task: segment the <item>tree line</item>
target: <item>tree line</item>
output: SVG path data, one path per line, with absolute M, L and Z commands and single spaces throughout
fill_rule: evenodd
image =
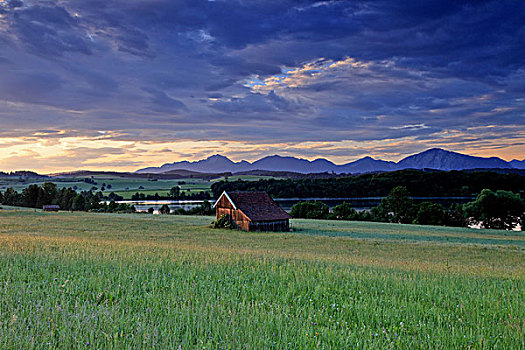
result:
M 170 190 L 166 195 L 159 195 L 157 192 L 153 195 L 148 195 L 143 193 L 137 192 L 131 196 L 131 200 L 161 200 L 165 199 L 172 200 L 207 200 L 211 199 L 211 195 L 205 191 L 194 192 L 181 190 L 179 186 L 173 186 Z
M 6 205 L 36 208 L 41 208 L 45 205 L 58 205 L 61 210 L 76 211 L 110 212 L 129 213 L 135 212 L 135 206 L 124 203 L 116 203 L 115 201 L 123 198 L 112 193 L 108 197 L 104 198 L 102 192 L 85 191 L 77 192 L 71 188 L 64 188 L 58 189 L 54 183 L 47 182 L 39 186 L 35 184 L 30 185 L 24 189 L 20 193 L 9 187 L 3 194 L 0 191 L 0 203 Z M 104 199 L 108 199 L 109 203 L 104 202 Z
M 265 191 L 275 198 L 321 198 L 364 197 L 384 197 L 394 188 L 398 186 L 405 186 L 412 196 L 421 197 L 444 197 L 449 196 L 474 197 L 484 189 L 504 190 L 522 194 L 525 188 L 525 176 L 515 173 L 500 173 L 489 171 L 437 171 L 402 170 L 393 172 L 363 174 L 358 176 L 352 176 L 332 178 L 282 179 L 263 179 L 256 181 L 222 181 L 214 183 L 211 187 L 214 197 L 218 198 L 223 191 Z
M 171 210 L 167 204 L 162 205 L 159 209 L 159 214 L 185 215 L 193 215 L 206 216 L 210 216 L 215 214 L 215 210 L 212 205 L 208 200 L 204 200 L 202 204 L 196 206 L 190 209 L 178 208 Z M 152 214 L 154 212 L 154 208 L 148 208 L 148 212 Z
M 462 205 L 454 204 L 447 208 L 439 204 L 426 201 L 416 205 L 410 196 L 407 188 L 403 186 L 397 186 L 382 200 L 380 204 L 369 211 L 356 211 L 350 204 L 345 202 L 332 208 L 331 213 L 327 204 L 317 201 L 308 201 L 296 203 L 292 206 L 290 214 L 295 218 L 346 220 L 367 221 L 428 225 L 439 225 L 464 227 L 473 224 L 479 224 L 482 228 L 503 229 L 511 229 L 520 224 L 522 231 L 525 220 L 525 201 L 517 194 L 503 190 L 493 191 L 489 189 L 483 189 L 478 195 L 474 201 Z

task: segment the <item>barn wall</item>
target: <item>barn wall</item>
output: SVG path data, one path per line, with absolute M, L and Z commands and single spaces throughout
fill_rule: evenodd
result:
M 289 231 L 289 221 L 287 218 L 286 220 L 266 221 L 258 222 L 254 222 L 250 223 L 249 227 L 249 231 L 259 231 L 263 232 L 268 231 L 274 232 Z
M 233 211 L 235 210 L 230 202 L 226 197 L 227 196 L 222 196 L 222 197 L 219 201 L 216 206 L 216 218 L 219 219 L 222 214 L 225 214 L 231 216 L 229 217 L 233 217 Z
M 249 231 L 250 220 L 239 210 L 234 209 L 230 201 L 224 195 L 217 204 L 216 207 L 216 217 L 217 219 L 221 217 L 221 215 L 225 214 L 231 217 L 236 224 L 240 228 L 246 231 Z
M 239 210 L 235 210 L 234 209 L 232 218 L 237 225 L 242 229 L 246 231 L 250 230 L 249 229 L 250 220 Z

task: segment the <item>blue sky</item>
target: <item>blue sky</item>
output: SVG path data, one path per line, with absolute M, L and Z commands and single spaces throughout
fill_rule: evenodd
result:
M 130 170 L 184 159 L 196 160 L 219 152 L 235 160 L 252 160 L 275 153 L 313 159 L 321 156 L 340 164 L 368 155 L 392 161 L 434 146 L 481 156 L 499 156 L 505 159 L 525 158 L 525 3 L 521 1 L 260 1 L 60 0 L 54 1 L 2 0 L 0 6 L 0 170 L 30 169 L 48 172 L 81 168 Z

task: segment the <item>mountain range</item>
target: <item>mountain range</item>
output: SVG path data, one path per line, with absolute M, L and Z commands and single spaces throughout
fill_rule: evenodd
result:
M 325 172 L 334 173 L 359 173 L 392 171 L 406 169 L 432 169 L 448 171 L 455 170 L 496 168 L 501 169 L 525 169 L 525 160 L 515 160 L 508 162 L 500 158 L 494 157 L 486 158 L 467 155 L 438 148 L 433 148 L 420 153 L 409 156 L 397 162 L 379 160 L 367 157 L 348 163 L 339 165 L 322 158 L 311 161 L 304 159 L 292 157 L 284 157 L 277 155 L 265 157 L 251 163 L 247 161 L 233 162 L 228 158 L 218 154 L 196 162 L 183 161 L 165 164 L 160 167 L 150 167 L 137 170 L 136 173 L 163 173 L 175 170 L 184 170 L 207 173 L 218 173 L 229 172 L 233 173 L 257 170 L 294 172 L 299 173 L 321 173 Z

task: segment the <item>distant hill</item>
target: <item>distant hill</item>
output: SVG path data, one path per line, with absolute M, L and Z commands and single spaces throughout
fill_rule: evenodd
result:
M 189 178 L 212 179 L 218 178 L 226 176 L 231 176 L 232 172 L 212 173 L 204 173 L 182 169 L 175 169 L 160 173 L 137 173 L 125 172 L 103 171 L 90 171 L 84 170 L 69 172 L 52 174 L 51 176 L 59 178 L 77 177 L 108 176 L 126 178 L 169 179 L 182 179 Z
M 164 173 L 175 169 L 180 170 L 186 170 L 205 173 L 215 173 L 230 172 L 234 169 L 236 171 L 250 170 L 249 167 L 250 163 L 243 161 L 236 164 L 226 157 L 219 155 L 214 155 L 204 160 L 200 160 L 195 162 L 182 161 L 163 165 L 160 167 L 151 167 L 138 170 L 136 173 Z
M 138 170 L 136 173 L 165 173 L 174 169 L 211 173 L 218 173 L 227 172 L 236 173 L 254 171 L 288 172 L 305 174 L 320 173 L 359 173 L 392 171 L 406 169 L 464 170 L 469 169 L 510 169 L 515 168 L 520 169 L 525 168 L 525 161 L 516 161 L 508 162 L 496 157 L 482 158 L 436 148 L 433 148 L 423 152 L 409 156 L 397 162 L 378 160 L 369 157 L 365 157 L 356 161 L 341 165 L 337 165 L 330 161 L 322 158 L 311 161 L 294 157 L 285 157 L 277 155 L 265 157 L 251 163 L 246 161 L 234 162 L 222 155 L 214 155 L 202 160 L 193 162 L 185 161 L 164 164 L 160 167 L 151 167 Z
M 341 170 L 346 173 L 361 173 L 382 171 L 392 171 L 397 170 L 397 166 L 395 162 L 389 161 L 377 160 L 368 156 L 353 162 L 340 166 Z
M 31 171 L 15 171 L 7 173 L 5 172 L 0 171 L 0 177 L 13 178 L 13 177 L 26 179 L 33 178 L 39 179 L 42 178 L 46 178 L 49 176 L 45 175 L 41 175 L 35 172 Z
M 508 162 L 496 157 L 486 158 L 471 156 L 459 153 L 444 150 L 439 148 L 435 148 L 405 158 L 397 163 L 398 169 L 425 169 L 447 170 L 445 171 L 454 170 L 477 169 L 488 168 L 513 168 Z
M 525 169 L 525 159 L 520 161 L 521 160 L 513 160 L 508 163 L 514 168 L 517 169 Z

